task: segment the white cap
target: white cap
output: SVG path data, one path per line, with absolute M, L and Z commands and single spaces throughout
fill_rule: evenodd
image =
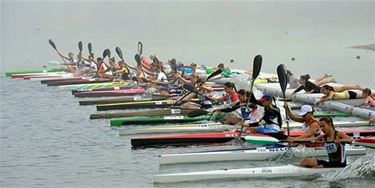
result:
M 311 112 L 313 112 L 313 108 L 309 105 L 304 105 L 302 106 L 301 107 L 301 108 L 298 114 L 299 116 L 303 116 L 308 113 Z

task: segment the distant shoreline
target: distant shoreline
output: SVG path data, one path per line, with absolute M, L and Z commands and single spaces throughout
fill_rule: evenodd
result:
M 365 45 L 361 45 L 349 47 L 351 48 L 362 49 L 375 51 L 375 44 L 369 44 Z

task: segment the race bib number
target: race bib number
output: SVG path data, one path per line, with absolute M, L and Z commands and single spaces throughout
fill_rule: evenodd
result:
M 162 101 L 155 101 L 156 106 L 157 105 L 161 105 L 162 103 Z
M 120 87 L 114 87 L 114 90 L 120 90 Z
M 179 109 L 171 109 L 171 114 L 180 114 L 181 112 L 181 110 Z
M 134 96 L 133 99 L 134 101 L 138 101 L 144 99 L 140 96 Z

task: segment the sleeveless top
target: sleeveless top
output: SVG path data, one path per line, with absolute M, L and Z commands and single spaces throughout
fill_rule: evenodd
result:
M 344 91 L 342 92 L 335 92 L 332 98 L 334 100 L 342 100 L 349 99 L 350 97 L 349 93 L 348 91 Z
M 313 120 L 309 122 L 305 122 L 302 127 L 302 128 L 305 133 L 308 131 L 310 125 L 315 122 L 319 123 L 317 120 L 313 119 Z M 321 134 L 321 130 L 319 130 L 321 129 L 317 130 L 314 134 L 315 137 L 320 135 Z
M 325 135 L 324 140 L 326 143 L 324 143 L 324 147 L 327 153 L 329 158 L 329 162 L 342 163 L 346 163 L 346 153 L 344 145 L 340 143 L 341 144 L 333 143 L 327 143 L 327 137 Z M 337 131 L 335 131 L 334 135 L 334 139 L 338 138 L 337 137 Z

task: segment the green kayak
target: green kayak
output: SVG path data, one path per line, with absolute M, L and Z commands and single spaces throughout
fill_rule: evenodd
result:
M 59 72 L 63 72 L 63 70 L 61 69 L 50 69 L 46 70 L 36 70 L 24 71 L 8 72 L 4 73 L 6 74 L 6 77 L 10 77 L 14 75 L 20 75 L 25 74 L 30 75 L 34 74 L 47 73 Z

